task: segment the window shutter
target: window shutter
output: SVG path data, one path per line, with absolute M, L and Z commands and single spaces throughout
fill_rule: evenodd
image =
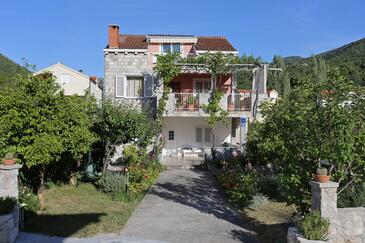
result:
M 196 128 L 196 142 L 202 142 L 202 135 L 203 129 L 201 128 Z
M 210 143 L 211 141 L 211 128 L 205 128 L 205 135 L 204 133 L 205 137 L 205 141 L 206 143 Z
M 149 75 L 150 76 L 145 76 L 144 79 L 144 96 L 147 97 L 152 97 L 153 95 L 153 76 Z
M 116 83 L 115 87 L 116 91 L 115 93 L 116 97 L 124 97 L 125 95 L 126 77 L 124 76 L 116 76 Z

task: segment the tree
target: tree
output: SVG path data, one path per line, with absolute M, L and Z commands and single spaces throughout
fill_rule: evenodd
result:
M 92 123 L 91 117 L 95 103 L 94 99 L 87 95 L 84 97 L 66 97 L 59 88 L 51 74 L 48 73 L 36 76 L 30 75 L 19 77 L 17 87 L 7 87 L 0 91 L 0 146 L 2 155 L 8 151 L 15 152 L 22 162 L 27 168 L 32 168 L 37 170 L 39 175 L 38 190 L 43 186 L 47 168 L 55 163 L 60 162 L 61 156 L 68 153 L 72 159 L 80 160 L 85 153 L 89 151 L 92 143 L 96 141 L 96 137 L 90 130 Z
M 98 135 L 104 148 L 103 165 L 103 173 L 105 173 L 110 160 L 110 159 L 116 150 L 117 146 L 124 145 L 130 143 L 136 144 L 140 147 L 145 147 L 150 144 L 151 140 L 156 133 L 156 126 L 147 115 L 147 114 L 134 107 L 129 104 L 115 101 L 109 98 L 103 99 L 103 101 L 101 106 L 97 109 L 96 123 L 95 124 L 94 130 Z
M 340 183 L 340 192 L 348 186 L 354 183 L 360 183 L 365 181 L 365 127 L 365 90 L 352 85 L 350 81 L 340 74 L 339 70 L 335 69 L 329 72 L 326 79 L 318 78 L 316 83 L 311 80 L 305 80 L 288 95 L 273 104 L 267 104 L 261 109 L 265 120 L 264 123 L 258 125 L 254 132 L 255 141 L 251 141 L 257 146 L 251 146 L 262 160 L 267 163 L 273 163 L 279 166 L 279 178 L 283 189 L 286 193 L 288 203 L 296 205 L 301 212 L 305 212 L 309 209 L 310 201 L 310 189 L 308 182 L 312 179 L 312 175 L 318 166 L 318 160 L 323 159 L 327 160 L 333 165 L 332 178 Z

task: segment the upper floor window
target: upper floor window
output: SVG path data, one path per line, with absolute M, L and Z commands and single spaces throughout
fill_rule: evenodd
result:
M 181 44 L 179 43 L 174 43 L 170 44 L 164 43 L 166 44 L 162 44 L 161 51 L 163 53 L 177 53 L 181 52 Z
M 134 98 L 145 97 L 151 97 L 153 94 L 153 77 L 151 76 L 129 76 L 117 75 L 116 77 L 115 92 L 115 96 L 118 97 Z

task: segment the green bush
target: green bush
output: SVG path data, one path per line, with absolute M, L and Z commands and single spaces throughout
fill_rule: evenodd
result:
M 101 190 L 111 195 L 113 199 L 117 199 L 119 196 L 119 194 L 125 194 L 127 193 L 127 189 L 128 181 L 127 174 L 114 172 L 108 172 L 100 178 L 98 182 Z
M 312 212 L 312 213 L 305 215 L 303 219 L 300 221 L 298 226 L 301 232 L 304 236 L 306 239 L 313 240 L 326 240 L 326 238 L 329 232 L 329 229 L 330 223 L 328 219 L 321 218 L 320 213 L 318 212 Z
M 218 177 L 220 183 L 224 189 L 229 198 L 231 202 L 237 205 L 242 206 L 246 205 L 249 200 L 258 192 L 258 188 L 257 179 L 256 173 L 252 170 L 248 171 L 243 170 L 243 168 L 237 163 L 231 166 L 226 166 Z
M 261 193 L 267 196 L 272 199 L 276 199 L 278 200 L 282 199 L 283 195 L 281 194 L 283 194 L 280 189 L 279 183 L 276 176 L 262 175 L 258 175 L 258 185 L 260 193 Z
M 11 213 L 13 211 L 15 204 L 16 206 L 17 200 L 15 198 L 9 197 L 1 197 L 0 200 L 0 215 L 3 215 Z
M 34 216 L 39 209 L 40 209 L 40 205 L 38 197 L 28 188 L 26 187 L 21 187 L 19 193 L 19 202 L 21 205 L 24 211 L 26 217 Z
M 365 205 L 365 183 L 362 183 L 364 184 L 350 186 L 343 191 L 343 192 L 338 195 L 338 207 L 342 208 L 347 207 L 364 207 Z
M 269 201 L 268 197 L 260 193 L 256 193 L 258 194 L 254 195 L 250 201 L 249 209 L 258 209 L 267 205 Z
M 157 161 L 156 161 L 146 164 L 140 163 L 142 164 L 137 164 L 131 165 L 127 168 L 129 168 L 130 178 L 130 192 L 133 194 L 137 194 L 142 193 L 149 189 L 149 188 L 153 183 L 160 173 L 164 169 L 162 164 Z

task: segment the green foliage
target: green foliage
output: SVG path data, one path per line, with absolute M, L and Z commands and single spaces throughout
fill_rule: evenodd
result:
M 89 96 L 81 97 L 73 96 L 67 97 L 60 91 L 52 76 L 48 74 L 35 76 L 31 75 L 19 77 L 17 87 L 6 87 L 0 91 L 0 154 L 4 155 L 4 151 L 15 151 L 27 168 L 33 167 L 44 168 L 60 161 L 61 156 L 68 153 L 74 159 L 81 159 L 84 154 L 89 151 L 92 143 L 96 140 L 96 136 L 91 132 L 93 107 L 95 106 L 95 100 Z
M 17 202 L 16 198 L 6 197 L 0 197 L 0 215 L 3 215 L 8 214 L 12 212 Z
M 282 189 L 285 193 L 287 202 L 296 205 L 301 212 L 307 212 L 310 205 L 310 188 L 308 184 L 317 168 L 319 159 L 325 159 L 335 166 L 331 174 L 334 181 L 338 181 L 341 188 L 352 183 L 359 183 L 365 180 L 365 153 L 363 149 L 365 145 L 365 94 L 363 89 L 353 86 L 350 81 L 343 77 L 338 69 L 327 72 L 327 81 L 320 78 L 314 80 L 304 80 L 287 96 L 279 100 L 274 104 L 264 104 L 261 111 L 265 120 L 262 124 L 254 126 L 254 131 L 250 131 L 249 139 L 248 148 L 248 157 L 252 158 L 255 156 L 260 159 L 262 163 L 272 163 L 280 167 L 278 178 Z
M 113 154 L 117 146 L 125 144 L 132 143 L 140 147 L 145 147 L 150 144 L 153 137 L 155 135 L 156 127 L 155 123 L 151 121 L 147 114 L 132 106 L 126 103 L 119 103 L 110 99 L 105 99 L 102 106 L 98 108 L 94 130 L 98 135 L 101 141 L 104 151 L 103 161 L 104 167 L 103 171 L 105 172 L 110 158 Z
M 17 76 L 20 75 L 24 75 L 29 74 L 29 71 L 25 68 L 19 65 L 8 58 L 1 54 L 0 55 L 0 88 L 9 87 L 9 86 L 14 87 L 17 85 Z
M 352 81 L 357 85 L 365 86 L 365 39 L 362 39 L 333 50 L 332 50 L 316 55 L 316 57 L 323 59 L 327 64 L 329 68 L 339 67 L 346 77 L 348 79 Z M 313 64 L 313 58 L 290 57 L 284 59 L 287 66 L 292 85 L 297 86 L 303 78 L 307 78 L 311 75 Z
M 329 229 L 330 223 L 328 219 L 321 218 L 320 213 L 318 212 L 312 212 L 312 213 L 305 215 L 302 221 L 298 225 L 300 230 L 306 239 L 311 240 L 326 240 L 326 238 L 329 232 Z
M 126 194 L 127 192 L 127 187 L 129 183 L 128 180 L 128 175 L 127 173 L 107 172 L 99 179 L 98 183 L 102 191 L 111 195 L 113 199 L 116 199 L 121 194 Z
M 135 146 L 131 145 L 129 145 L 125 147 L 123 151 L 123 155 L 125 164 L 129 165 L 139 163 L 146 160 L 147 156 L 146 151 L 144 148 L 139 148 Z
M 257 209 L 263 207 L 267 205 L 269 201 L 268 197 L 260 193 L 258 193 L 253 196 L 249 203 L 249 208 L 252 209 Z
M 25 217 L 30 217 L 36 215 L 37 211 L 40 209 L 40 205 L 38 197 L 32 191 L 32 190 L 26 187 L 21 187 L 19 191 L 19 202 L 24 211 L 25 215 Z
M 235 160 L 231 160 L 233 161 L 228 162 L 224 166 L 221 172 L 218 177 L 218 179 L 232 203 L 239 206 L 245 206 L 249 201 L 258 191 L 258 184 L 257 177 L 256 173 L 252 170 L 245 170 L 242 166 L 240 162 Z
M 346 188 L 345 189 L 338 197 L 338 207 L 342 208 L 347 207 L 365 207 L 365 183 L 361 183 L 363 184 L 352 185 Z
M 138 194 L 145 193 L 153 183 L 164 168 L 163 167 L 158 161 L 151 161 L 149 162 L 147 161 L 143 163 L 133 164 L 128 167 L 130 175 L 130 182 L 129 189 L 131 193 L 136 195 Z

